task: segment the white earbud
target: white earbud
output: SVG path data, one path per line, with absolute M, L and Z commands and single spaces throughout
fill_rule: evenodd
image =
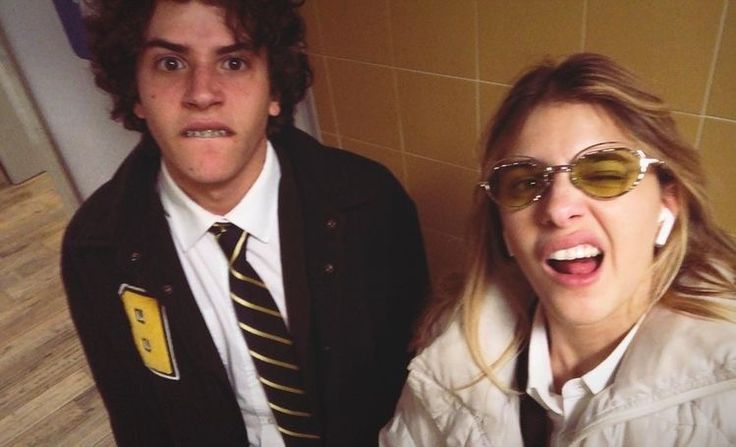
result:
M 655 247 L 661 247 L 665 245 L 668 239 L 674 225 L 676 219 L 672 211 L 665 207 L 663 207 L 660 213 L 659 218 L 659 229 L 656 236 L 655 241 Z
M 502 232 L 503 237 L 503 241 L 505 246 L 506 251 L 509 257 L 513 258 L 514 256 L 513 252 L 511 250 L 505 231 Z

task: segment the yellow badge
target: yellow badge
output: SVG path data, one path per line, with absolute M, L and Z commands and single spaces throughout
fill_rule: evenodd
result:
M 126 284 L 122 284 L 119 291 L 131 328 L 132 336 L 137 349 L 144 363 L 152 372 L 163 377 L 176 380 L 180 379 L 171 341 L 165 309 L 155 298 L 146 295 L 144 290 Z

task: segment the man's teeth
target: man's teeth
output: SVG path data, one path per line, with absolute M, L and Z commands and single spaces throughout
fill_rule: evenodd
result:
M 208 129 L 204 130 L 189 130 L 185 131 L 185 137 L 209 138 L 223 137 L 227 136 L 228 132 L 223 129 Z
M 584 244 L 573 247 L 559 250 L 552 253 L 549 257 L 550 260 L 567 261 L 576 259 L 596 257 L 602 253 L 598 248 L 588 244 Z

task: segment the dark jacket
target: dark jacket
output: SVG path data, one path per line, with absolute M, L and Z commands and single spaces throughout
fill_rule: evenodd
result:
M 414 206 L 396 179 L 382 166 L 346 152 L 325 147 L 297 129 L 286 129 L 272 141 L 283 169 L 278 201 L 285 295 L 292 332 L 326 446 L 376 445 L 378 429 L 390 418 L 406 375 L 410 331 L 427 289 L 426 262 Z M 82 205 L 70 223 L 63 242 L 62 271 L 72 316 L 98 387 L 106 405 L 117 442 L 121 445 L 246 445 L 247 433 L 226 373 L 182 270 L 156 189 L 161 156 L 152 140 L 145 137 L 110 180 Z M 179 378 L 174 380 L 156 375 L 145 366 L 132 340 L 131 327 L 118 293 L 122 284 L 134 286 L 153 296 L 165 311 Z

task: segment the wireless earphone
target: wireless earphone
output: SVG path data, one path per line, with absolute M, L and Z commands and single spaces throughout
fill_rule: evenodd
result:
M 665 207 L 663 207 L 660 213 L 659 218 L 659 222 L 660 226 L 655 239 L 655 247 L 661 247 L 665 245 L 668 239 L 674 225 L 676 219 L 672 211 Z
M 511 251 L 505 231 L 502 232 L 502 233 L 504 245 L 506 250 L 507 255 L 511 258 L 515 257 L 514 256 L 513 252 Z

